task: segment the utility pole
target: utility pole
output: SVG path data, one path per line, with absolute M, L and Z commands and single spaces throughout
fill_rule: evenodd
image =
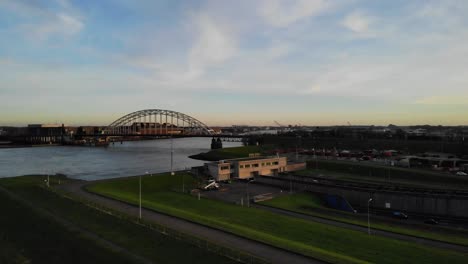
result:
M 185 193 L 185 188 L 184 179 L 184 175 L 186 174 L 182 174 L 182 192 Z
M 171 141 L 171 175 L 174 175 L 173 166 L 173 151 L 174 153 L 173 148 L 173 140 L 172 133 L 170 137 Z
M 292 194 L 292 179 L 291 175 L 289 175 L 290 179 L 290 194 Z
M 141 174 L 139 177 L 139 218 L 141 221 L 142 215 L 142 198 L 141 200 L 142 195 L 141 180 Z M 145 172 L 145 175 L 148 175 L 148 172 Z
M 250 207 L 250 199 L 249 190 L 249 186 L 250 180 L 248 180 L 247 183 L 246 192 L 247 190 L 247 207 Z

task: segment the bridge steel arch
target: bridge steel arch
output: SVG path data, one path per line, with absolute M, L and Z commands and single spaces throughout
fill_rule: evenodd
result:
M 185 135 L 213 135 L 214 131 L 200 121 L 186 114 L 170 110 L 156 109 L 148 109 L 134 112 L 121 117 L 110 124 L 105 130 L 105 134 L 118 135 L 168 135 L 172 134 Z

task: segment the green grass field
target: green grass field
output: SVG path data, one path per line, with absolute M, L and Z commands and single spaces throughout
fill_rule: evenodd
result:
M 136 255 L 142 256 L 157 263 L 235 263 L 235 262 L 183 241 L 152 231 L 147 228 L 99 211 L 74 200 L 68 199 L 44 188 L 43 176 L 25 176 L 21 177 L 0 179 L 0 185 L 33 203 L 35 207 L 44 209 L 67 220 L 75 225 L 117 245 Z M 64 227 L 48 218 L 36 214 L 28 208 L 24 208 L 0 195 L 1 208 L 7 212 L 0 217 L 0 223 L 2 227 L 9 226 L 0 230 L 0 263 L 11 263 L 2 261 L 1 256 L 6 255 L 6 259 L 30 260 L 34 263 L 129 263 L 130 261 L 118 254 L 102 248 L 94 241 L 80 238 L 80 234 L 69 233 Z M 56 177 L 51 180 L 54 185 L 59 181 Z
M 190 195 L 168 191 L 168 189 L 172 189 L 181 182 L 180 175 L 173 176 L 167 175 L 149 176 L 143 177 L 143 206 L 158 211 L 224 230 L 313 257 L 335 263 L 362 263 L 366 262 L 383 263 L 438 263 L 442 262 L 453 263 L 466 263 L 466 255 L 456 252 L 427 247 L 411 243 L 373 236 L 359 232 L 276 214 L 260 209 L 242 207 L 218 201 L 206 199 L 198 200 Z M 87 190 L 134 204 L 138 204 L 138 178 L 128 178 L 100 182 L 89 186 Z
M 367 227 L 367 222 L 352 215 L 343 213 L 343 217 L 324 213 L 322 212 L 333 209 L 322 208 L 321 212 L 317 212 L 312 209 L 324 207 L 321 201 L 316 195 L 309 193 L 298 193 L 296 194 L 280 196 L 267 201 L 261 202 L 261 204 L 310 215 L 338 221 L 357 225 Z M 392 232 L 425 238 L 468 246 L 468 232 L 464 230 L 450 230 L 442 231 L 424 230 L 407 228 L 401 225 L 387 223 L 376 220 L 372 220 L 372 225 L 373 228 Z
M 58 223 L 44 216 L 33 211 L 29 207 L 17 202 L 0 192 L 0 204 L 3 211 L 0 220 L 0 263 L 86 263 L 92 260 L 97 263 L 132 263 L 131 260 L 118 253 L 97 244 L 93 241 L 80 236 L 80 234 L 73 232 L 62 226 Z

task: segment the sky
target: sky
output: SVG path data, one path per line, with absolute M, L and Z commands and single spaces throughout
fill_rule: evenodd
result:
M 274 126 L 276 121 L 285 125 L 362 125 L 369 124 L 380 125 L 397 124 L 468 125 L 468 4 L 466 0 L 297 0 L 166 0 L 46 0 L 0 0 L 0 125 L 23 125 L 33 123 L 64 123 L 68 125 L 107 125 L 125 114 L 144 109 L 168 109 L 188 114 L 211 126 L 242 125 Z

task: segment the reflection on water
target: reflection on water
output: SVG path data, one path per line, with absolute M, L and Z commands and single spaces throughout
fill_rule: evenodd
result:
M 72 178 L 92 180 L 143 174 L 147 171 L 152 173 L 170 171 L 170 161 L 171 139 L 161 139 L 161 140 L 141 141 L 117 143 L 106 148 L 96 147 L 81 147 L 65 146 L 0 149 L 0 177 L 7 177 L 31 174 L 63 173 Z M 174 170 L 180 170 L 203 164 L 203 161 L 191 159 L 187 156 L 210 150 L 211 138 L 179 138 L 173 140 L 173 152 Z M 223 142 L 223 146 L 240 146 L 239 142 Z

